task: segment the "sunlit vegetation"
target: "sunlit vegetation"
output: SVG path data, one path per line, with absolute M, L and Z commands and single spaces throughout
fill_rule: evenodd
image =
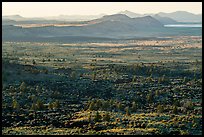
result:
M 72 43 L 65 45 L 58 43 L 47 43 L 7 42 L 3 43 L 2 66 L 2 130 L 3 134 L 21 134 L 82 135 L 202 135 L 202 61 L 201 46 L 196 44 L 201 44 L 202 40 L 198 38 L 187 38 L 183 37 L 166 40 L 157 40 L 158 47 L 151 45 L 152 40 L 135 40 L 135 42 L 130 40 L 124 41 L 101 43 Z M 188 43 L 189 40 L 197 48 L 189 47 L 185 49 L 175 49 L 174 44 L 182 45 L 177 42 Z M 119 42 L 123 43 L 122 47 L 118 46 Z M 150 44 L 144 44 L 149 42 Z

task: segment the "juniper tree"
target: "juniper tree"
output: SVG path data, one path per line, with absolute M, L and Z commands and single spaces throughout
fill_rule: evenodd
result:
M 159 96 L 160 93 L 159 90 L 156 90 L 155 95 L 158 96 Z
M 44 109 L 44 105 L 42 101 L 38 99 L 36 103 L 36 108 L 39 110 L 43 110 Z
M 193 108 L 193 104 L 192 101 L 188 101 L 184 102 L 183 106 L 187 109 L 192 109 Z
M 108 121 L 110 121 L 110 116 L 108 112 L 106 112 L 103 118 L 103 120 Z
M 185 84 L 187 82 L 187 78 L 185 76 L 183 79 L 183 83 Z
M 95 123 L 96 122 L 99 122 L 101 120 L 101 116 L 97 110 L 95 117 L 94 118 Z
M 87 109 L 91 110 L 94 110 L 95 108 L 95 103 L 93 101 L 89 104 L 89 108 Z
M 120 110 L 122 110 L 122 103 L 120 101 L 117 105 L 117 108 Z
M 53 108 L 53 103 L 49 103 L 48 108 L 48 109 L 52 110 Z
M 34 102 L 31 106 L 31 110 L 37 111 L 35 110 L 37 110 L 37 107 L 35 103 Z
M 132 83 L 136 82 L 136 76 L 134 75 L 132 79 Z
M 96 72 L 93 72 L 92 77 L 93 82 L 95 79 L 96 81 Z
M 174 105 L 173 107 L 173 111 L 171 111 L 175 114 L 178 114 L 178 107 Z
M 97 110 L 101 109 L 102 108 L 102 104 L 101 100 L 97 100 L 95 105 Z
M 150 93 L 146 96 L 147 100 L 147 101 L 151 103 L 153 101 L 153 97 L 152 93 Z
M 132 112 L 136 112 L 137 108 L 137 105 L 135 101 L 133 102 L 132 103 L 132 107 L 131 108 Z
M 58 108 L 60 107 L 60 104 L 58 99 L 57 101 L 53 102 L 53 108 L 57 109 Z
M 20 91 L 23 92 L 26 90 L 26 86 L 25 82 L 22 82 L 19 88 L 20 88 Z
M 162 105 L 158 105 L 157 107 L 157 111 L 158 113 L 162 113 L 164 110 L 163 106 Z
M 14 99 L 12 103 L 12 108 L 16 110 L 19 110 L 20 106 L 16 99 Z
M 91 122 L 92 121 L 92 117 L 91 112 L 88 117 L 88 122 Z
M 110 108 L 110 102 L 108 101 L 103 101 L 102 106 L 102 110 L 109 110 Z
M 130 110 L 129 107 L 126 107 L 125 110 L 127 116 L 131 115 L 130 114 Z

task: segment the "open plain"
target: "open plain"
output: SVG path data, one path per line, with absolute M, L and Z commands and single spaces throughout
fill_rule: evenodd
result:
M 89 42 L 76 42 L 72 43 L 54 42 L 47 43 L 43 42 L 2 42 L 2 116 L 2 134 L 30 134 L 34 135 L 57 134 L 78 135 L 82 134 L 93 135 L 99 134 L 112 135 L 130 134 L 147 135 L 163 134 L 186 135 L 202 135 L 202 37 L 184 36 L 167 37 L 140 39 L 118 40 L 109 40 Z

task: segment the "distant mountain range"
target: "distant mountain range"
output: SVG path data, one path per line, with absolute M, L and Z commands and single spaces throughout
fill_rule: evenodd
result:
M 50 20 L 54 20 L 67 21 L 86 21 L 99 18 L 103 17 L 105 14 L 101 14 L 97 15 L 61 15 L 52 17 L 48 17 L 44 19 Z
M 151 16 L 155 18 L 164 24 L 168 23 L 183 22 L 202 22 L 202 14 L 194 14 L 189 12 L 183 11 L 178 11 L 170 13 L 166 13 L 162 12 L 155 14 L 139 14 L 126 10 L 118 13 L 116 14 L 122 14 L 126 15 L 131 18 L 134 18 L 147 16 Z M 18 21 L 40 21 L 44 20 L 61 21 L 73 21 L 71 22 L 80 21 L 87 21 L 97 19 L 108 15 L 102 14 L 98 14 L 100 15 L 63 15 L 47 17 L 35 18 L 37 17 L 30 18 L 26 18 L 19 15 L 3 16 L 2 15 L 2 20 L 5 21 L 11 21 L 9 20 Z
M 18 15 L 2 16 L 2 20 L 7 20 L 22 21 L 41 20 L 48 20 L 63 21 L 86 21 L 99 18 L 104 16 L 106 14 L 100 14 L 98 15 L 61 15 L 57 16 L 41 17 L 34 17 L 26 18 L 19 15 Z
M 5 41 L 59 41 L 75 40 L 88 39 L 95 39 L 93 40 L 100 39 L 127 39 L 137 37 L 158 37 L 172 35 L 202 35 L 202 30 L 197 28 L 179 29 L 173 29 L 165 28 L 163 24 L 176 23 L 178 22 L 168 17 L 163 17 L 158 14 L 152 16 L 148 15 L 144 16 L 140 14 L 134 14 L 138 17 L 133 17 L 134 13 L 127 11 L 116 14 L 110 15 L 104 15 L 104 16 L 86 21 L 73 21 L 71 22 L 59 20 L 48 20 L 40 18 L 34 18 L 30 19 L 22 17 L 18 15 L 10 16 L 2 16 L 2 40 Z M 22 28 L 22 27 L 16 25 L 23 24 L 37 24 L 37 27 Z M 48 24 L 48 26 L 39 26 L 42 24 Z M 55 26 L 57 24 L 60 26 Z M 125 14 L 132 14 L 128 15 Z M 68 26 L 65 25 L 68 24 Z
M 202 22 L 202 14 L 195 14 L 184 11 L 175 11 L 177 12 L 167 13 L 161 12 L 157 14 L 162 17 L 166 17 L 171 18 L 177 21 L 178 22 Z
M 87 25 L 79 26 L 74 26 L 52 27 L 54 26 L 41 27 L 21 28 L 22 27 L 13 26 L 3 25 L 3 36 L 18 36 L 20 35 L 26 37 L 30 36 L 31 37 L 39 36 L 40 37 L 45 37 L 50 36 L 48 37 L 61 36 L 84 36 L 113 37 L 117 37 L 121 36 L 132 35 L 136 32 L 148 30 L 149 31 L 152 29 L 159 29 L 163 28 L 163 24 L 162 24 L 157 20 L 150 16 L 141 17 L 135 18 L 131 18 L 125 15 L 121 14 L 115 14 L 113 15 L 108 15 L 101 17 L 101 18 L 89 21 Z M 18 33 L 13 32 L 13 31 L 17 31 Z
M 159 20 L 160 20 L 160 19 L 166 23 L 169 19 L 170 22 L 174 21 L 179 22 L 202 22 L 202 14 L 194 14 L 189 12 L 183 11 L 178 11 L 170 13 L 166 13 L 162 12 L 155 14 L 140 14 L 132 12 L 126 10 L 126 11 L 119 12 L 120 14 L 124 14 L 128 16 L 133 18 L 138 17 L 146 16 L 148 15 L 154 17 Z

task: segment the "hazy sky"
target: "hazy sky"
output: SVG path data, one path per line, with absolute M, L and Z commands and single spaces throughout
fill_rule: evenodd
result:
M 2 15 L 11 15 L 18 14 L 25 17 L 40 17 L 47 16 L 68 15 L 94 15 L 103 13 L 106 14 L 113 14 L 121 11 L 128 10 L 137 13 L 143 13 L 141 14 L 148 13 L 168 12 L 181 11 L 187 11 L 193 13 L 198 14 L 202 13 L 202 2 L 2 2 Z

